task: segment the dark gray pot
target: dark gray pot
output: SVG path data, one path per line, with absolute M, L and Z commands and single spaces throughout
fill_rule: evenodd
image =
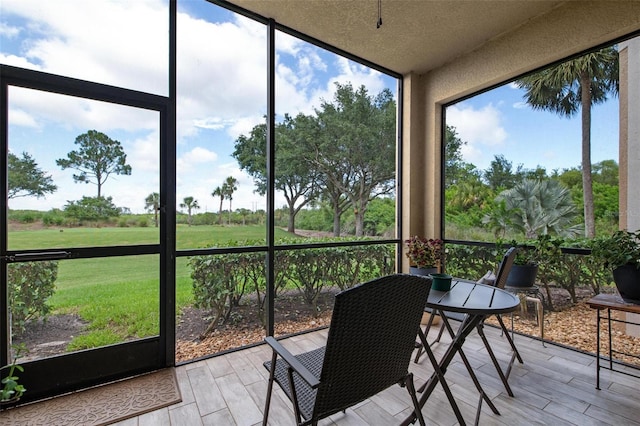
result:
M 628 264 L 619 267 L 613 270 L 614 281 L 622 299 L 626 302 L 640 304 L 640 270 L 634 265 Z
M 410 266 L 409 271 L 410 274 L 413 275 L 425 276 L 429 276 L 430 274 L 437 273 L 437 268 L 422 268 Z
M 511 268 L 506 282 L 506 286 L 511 287 L 517 287 L 522 288 L 531 287 L 535 285 L 536 276 L 537 276 L 538 265 L 519 265 L 513 264 Z

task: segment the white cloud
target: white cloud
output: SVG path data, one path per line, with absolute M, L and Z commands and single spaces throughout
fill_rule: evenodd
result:
M 20 28 L 13 26 L 9 25 L 5 22 L 0 22 L 0 36 L 6 37 L 9 38 L 13 38 L 17 37 L 20 32 Z
M 490 103 L 479 109 L 476 109 L 471 106 L 463 104 L 447 107 L 447 124 L 454 127 L 458 135 L 462 141 L 467 142 L 467 145 L 461 148 L 461 152 L 465 161 L 476 164 L 483 163 L 484 152 L 486 152 L 488 147 L 494 148 L 503 145 L 507 139 L 507 133 L 502 125 L 502 113 Z
M 242 183 L 238 191 L 238 208 L 245 199 L 249 207 L 254 206 L 257 198 L 264 209 L 263 197 L 253 194 L 254 183 L 229 156 L 233 141 L 241 134 L 248 134 L 255 125 L 263 122 L 266 111 L 266 26 L 239 15 L 230 22 L 212 22 L 178 11 L 178 78 L 177 87 L 178 149 L 187 152 L 179 158 L 179 190 L 184 196 L 209 197 L 217 182 L 232 174 Z M 168 96 L 168 0 L 109 1 L 105 0 L 79 1 L 75 0 L 39 1 L 2 0 L 2 22 L 0 37 L 14 37 L 19 42 L 0 47 L 0 63 Z M 65 151 L 52 154 L 56 159 L 64 155 L 73 139 L 68 138 L 92 128 L 109 134 L 113 131 L 133 132 L 126 150 L 130 163 L 135 164 L 132 179 L 137 183 L 125 185 L 126 179 L 120 176 L 118 194 L 132 208 L 141 203 L 139 193 L 126 200 L 126 192 L 157 191 L 159 155 L 159 113 L 23 89 L 11 88 L 10 124 L 24 129 L 33 128 L 45 133 L 61 127 L 70 134 L 55 148 Z M 336 82 L 351 82 L 354 88 L 365 84 L 373 97 L 385 87 L 383 75 L 283 33 L 277 33 L 277 114 L 312 113 L 322 99 L 332 101 Z M 61 173 L 59 186 L 69 188 L 67 195 L 55 194 L 46 199 L 47 205 L 62 206 L 59 200 L 78 199 L 78 192 L 94 195 L 84 186 L 71 184 L 70 176 Z M 147 171 L 156 174 L 145 181 L 136 180 Z M 216 6 L 203 2 L 192 9 Z M 56 166 L 49 165 L 46 170 L 55 170 Z M 214 151 L 207 145 L 216 144 Z
M 507 134 L 502 125 L 502 113 L 490 103 L 479 109 L 474 108 L 463 104 L 459 105 L 455 105 L 447 108 L 447 120 L 448 124 L 456 128 L 458 134 L 462 140 L 472 144 L 482 144 L 492 146 L 500 145 L 504 143 L 507 138 Z
M 512 107 L 515 109 L 526 109 L 528 106 L 527 102 L 521 101 L 513 104 Z

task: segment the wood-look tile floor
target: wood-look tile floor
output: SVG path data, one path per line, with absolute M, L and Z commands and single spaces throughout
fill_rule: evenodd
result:
M 640 425 L 640 379 L 601 369 L 601 390 L 595 390 L 595 357 L 549 344 L 544 348 L 541 342 L 525 336 L 514 336 L 525 364 L 514 363 L 509 381 L 515 397 L 508 396 L 475 330 L 464 344 L 464 350 L 485 391 L 502 414 L 497 416 L 483 403 L 480 425 L 526 425 L 533 424 L 556 425 Z M 257 425 L 261 423 L 268 375 L 261 362 L 270 358 L 271 353 L 266 344 L 256 347 L 181 366 L 177 370 L 183 401 L 178 404 L 118 423 L 119 426 L 204 425 Z M 320 425 L 397 425 L 411 413 L 411 402 L 404 388 L 394 386 L 348 410 L 321 421 Z M 467 423 L 473 424 L 478 400 L 478 394 L 460 358 L 456 355 L 446 374 L 446 379 Z M 439 384 L 422 410 L 428 424 L 451 425 L 459 424 Z M 271 425 L 294 425 L 291 403 L 276 384 L 268 420 Z M 283 344 L 294 353 L 304 352 L 322 345 L 326 337 L 326 330 L 284 339 Z M 510 357 L 507 343 L 497 328 L 484 327 L 498 358 L 504 365 Z M 418 364 L 412 363 L 410 368 L 416 379 L 416 386 L 420 386 L 434 371 L 424 354 Z M 448 339 L 434 347 L 436 356 L 443 354 Z M 430 333 L 430 341 L 435 335 L 435 330 Z

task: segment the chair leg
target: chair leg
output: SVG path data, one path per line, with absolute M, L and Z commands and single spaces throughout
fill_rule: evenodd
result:
M 272 356 L 271 367 L 269 376 L 267 393 L 264 411 L 262 426 L 266 426 L 267 424 L 268 417 L 272 392 L 275 373 L 275 369 L 277 357 L 277 353 L 274 351 Z
M 510 334 L 505 325 L 502 319 L 501 315 L 496 315 L 496 317 L 499 323 L 503 333 L 506 336 L 507 340 L 511 347 L 516 357 L 521 364 L 523 364 L 523 360 L 518 351 L 513 340 L 513 332 L 510 336 Z M 512 321 L 512 333 L 513 331 L 513 319 Z
M 411 397 L 414 407 L 415 413 L 419 422 L 420 426 L 425 426 L 425 421 L 418 401 L 412 373 L 409 373 L 405 379 L 405 383 L 408 391 Z
M 426 341 L 426 337 L 435 317 L 435 313 L 432 311 L 430 315 L 429 319 L 426 325 L 425 324 L 424 332 L 423 332 L 419 329 L 419 334 L 423 333 Z M 414 363 L 418 363 L 420 356 L 421 358 L 423 348 L 422 343 L 416 342 L 416 346 L 418 350 L 414 359 Z

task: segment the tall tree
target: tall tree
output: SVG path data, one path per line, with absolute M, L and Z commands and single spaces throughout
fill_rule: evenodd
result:
M 225 196 L 229 201 L 229 207 L 228 224 L 231 225 L 232 204 L 233 194 L 238 188 L 238 181 L 232 176 L 228 176 L 225 181 L 223 185 L 223 189 Z
M 458 183 L 466 173 L 466 164 L 463 160 L 461 149 L 468 142 L 460 140 L 455 127 L 447 125 L 445 131 L 445 150 L 444 154 L 445 158 L 445 190 Z
M 275 169 L 274 173 L 275 189 L 283 193 L 288 206 L 288 232 L 295 232 L 295 217 L 302 208 L 317 197 L 317 171 L 306 159 L 304 150 L 305 144 L 304 140 L 309 136 L 308 127 L 309 121 L 313 119 L 300 113 L 296 118 L 286 115 L 281 123 L 276 124 L 275 133 Z M 266 124 L 259 124 L 253 128 L 248 136 L 242 135 L 235 141 L 235 150 L 233 154 L 242 169 L 248 172 L 253 178 L 256 185 L 256 192 L 262 195 L 266 193 L 267 186 L 266 153 Z
M 21 158 L 12 153 L 8 153 L 8 199 L 30 196 L 34 196 L 37 198 L 43 197 L 48 193 L 52 193 L 57 190 L 57 186 L 53 184 L 52 178 L 39 168 L 32 156 L 23 151 Z
M 79 174 L 74 174 L 73 178 L 75 182 L 93 183 L 97 185 L 97 196 L 102 197 L 102 186 L 111 174 L 122 175 L 130 175 L 132 170 L 130 165 L 126 164 L 126 155 L 119 141 L 113 140 L 103 133 L 94 130 L 90 130 L 86 133 L 82 134 L 77 137 L 74 143 L 80 147 L 78 151 L 72 151 L 68 153 L 66 159 L 57 159 L 55 163 L 63 169 L 71 168 L 79 171 Z
M 189 196 L 184 198 L 182 203 L 180 205 L 181 208 L 186 208 L 188 213 L 188 225 L 191 226 L 192 222 L 192 211 L 200 208 L 197 201 L 193 197 Z
M 342 85 L 337 82 L 333 102 L 323 101 L 320 108 L 316 110 L 318 131 L 314 138 L 306 138 L 305 154 L 326 179 L 338 189 L 348 198 L 354 211 L 356 236 L 362 236 L 364 232 L 364 219 L 368 203 L 377 196 L 393 193 L 395 186 L 396 136 L 396 104 L 390 91 L 386 89 L 374 97 L 370 96 L 364 86 L 356 90 L 349 84 Z
M 525 99 L 534 109 L 551 111 L 561 116 L 571 117 L 581 110 L 582 132 L 582 157 L 581 161 L 584 204 L 585 236 L 590 237 L 595 237 L 595 223 L 592 181 L 591 148 L 590 144 L 591 136 L 591 106 L 606 101 L 609 95 L 617 95 L 619 87 L 618 62 L 618 53 L 615 47 L 607 47 L 598 51 L 587 54 L 541 71 L 516 81 L 517 86 L 526 90 Z
M 225 195 L 223 188 L 224 187 L 217 186 L 211 194 L 213 198 L 218 197 L 220 197 L 219 211 L 219 215 L 218 220 L 219 224 L 222 225 L 222 213 L 223 203 Z
M 519 179 L 518 174 L 520 173 L 522 166 L 519 166 L 516 173 L 513 172 L 512 163 L 505 158 L 504 155 L 495 155 L 493 160 L 491 162 L 489 168 L 484 171 L 484 177 L 488 185 L 495 191 L 500 191 L 512 187 Z
M 160 197 L 159 193 L 155 192 L 148 195 L 145 199 L 145 210 L 154 212 L 154 219 L 155 227 L 158 227 L 158 214 L 160 203 Z

